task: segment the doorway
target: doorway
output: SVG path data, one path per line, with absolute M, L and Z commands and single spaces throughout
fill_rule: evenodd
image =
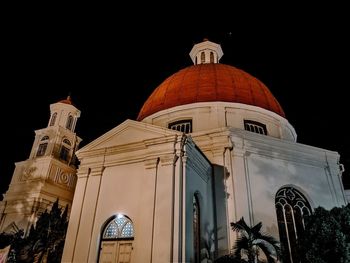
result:
M 107 221 L 103 230 L 100 248 L 99 259 L 99 263 L 131 263 L 132 257 L 134 234 L 134 229 L 132 221 L 128 217 L 124 215 L 119 214 L 114 216 Z

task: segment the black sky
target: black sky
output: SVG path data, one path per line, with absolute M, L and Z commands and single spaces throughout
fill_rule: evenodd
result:
M 222 15 L 203 17 L 200 13 L 154 16 L 155 22 L 136 16 L 121 19 L 117 12 L 94 11 L 92 6 L 88 13 L 78 10 L 67 12 L 50 11 L 40 15 L 36 13 L 26 14 L 13 12 L 3 24 L 1 33 L 2 43 L 1 61 L 2 71 L 1 83 L 2 143 L 0 170 L 0 193 L 6 192 L 14 167 L 14 163 L 28 158 L 34 138 L 34 130 L 46 127 L 49 116 L 49 104 L 65 98 L 71 92 L 73 101 L 82 112 L 76 130 L 85 145 L 127 119 L 135 119 L 143 103 L 151 93 L 166 77 L 191 64 L 188 54 L 194 43 L 199 42 L 205 37 L 222 45 L 224 53 L 221 63 L 233 65 L 255 76 L 268 86 L 282 106 L 290 123 L 294 126 L 298 135 L 298 142 L 337 151 L 341 154 L 341 161 L 347 170 L 344 175 L 346 187 L 350 188 L 350 142 L 347 124 L 349 120 L 348 100 L 349 42 L 347 38 L 348 24 L 340 9 L 335 10 L 324 7 L 323 11 L 311 13 L 296 9 L 289 15 L 285 10 L 267 15 L 252 13 L 250 9 L 235 9 Z

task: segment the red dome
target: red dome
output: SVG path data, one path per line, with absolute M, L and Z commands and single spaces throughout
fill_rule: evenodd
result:
M 168 78 L 156 88 L 144 104 L 139 114 L 137 119 L 141 120 L 154 113 L 177 106 L 182 105 L 199 102 L 211 102 L 216 101 L 241 103 L 260 107 L 276 113 L 281 116 L 286 117 L 281 106 L 266 86 L 260 81 L 244 71 L 228 65 L 210 63 L 212 64 L 201 64 L 188 67 L 179 71 Z

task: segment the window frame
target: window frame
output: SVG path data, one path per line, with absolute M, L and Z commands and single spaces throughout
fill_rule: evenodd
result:
M 47 150 L 48 144 L 47 140 L 46 142 L 40 143 L 38 147 L 37 154 L 36 152 L 36 157 L 40 157 L 45 156 Z
M 69 115 L 67 119 L 66 128 L 67 129 L 71 130 L 72 132 L 73 126 L 74 119 L 72 115 Z
M 278 190 L 275 197 L 275 207 L 280 240 L 281 245 L 284 249 L 284 262 L 288 263 L 295 262 L 299 262 L 300 260 L 298 253 L 298 236 L 304 231 L 305 227 L 304 220 L 304 216 L 310 215 L 312 213 L 312 209 L 310 203 L 306 197 L 300 191 L 296 189 L 292 186 L 286 186 L 288 187 L 283 187 Z
M 265 124 L 252 120 L 250 120 L 244 119 L 244 130 L 251 132 L 252 132 L 263 135 L 268 135 L 267 129 Z
M 211 51 L 210 54 L 210 63 L 215 63 L 215 59 L 214 52 Z
M 134 240 L 135 236 L 135 229 L 134 224 L 131 219 L 127 216 L 123 214 L 117 214 L 108 219 L 105 223 L 101 233 L 101 242 L 103 241 L 107 241 L 126 240 Z M 112 225 L 113 223 L 117 225 L 118 229 L 118 232 L 116 236 L 114 237 L 106 237 L 106 233 L 108 229 L 108 227 Z M 124 227 L 129 223 L 131 224 L 132 230 L 132 236 L 128 236 L 124 237 L 120 235 L 119 234 L 119 233 L 122 234 Z M 114 222 L 118 219 L 120 219 L 121 218 L 125 218 L 126 220 L 121 226 Z
M 57 112 L 56 112 L 52 114 L 49 126 L 54 126 L 56 121 L 57 116 Z
M 205 62 L 206 56 L 204 51 L 202 51 L 200 55 L 201 57 L 200 56 L 201 62 L 201 64 L 205 64 L 206 60 Z
M 192 119 L 184 119 L 180 120 L 168 123 L 168 129 L 169 129 L 185 133 L 191 133 L 193 132 L 192 125 Z M 175 128 L 177 127 L 181 127 L 179 129 Z M 184 128 L 182 131 L 182 127 L 184 127 Z M 183 125 L 185 126 L 182 126 Z M 189 126 L 186 126 L 187 125 Z
M 64 161 L 67 162 L 69 161 L 70 149 L 64 145 L 62 145 L 60 150 L 59 159 Z

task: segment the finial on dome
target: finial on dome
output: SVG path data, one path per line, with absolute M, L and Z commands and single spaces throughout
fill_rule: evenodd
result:
M 219 61 L 223 55 L 223 52 L 220 45 L 216 43 L 209 41 L 207 37 L 202 40 L 204 41 L 194 45 L 189 55 L 195 65 L 200 64 L 215 63 L 219 63 Z

